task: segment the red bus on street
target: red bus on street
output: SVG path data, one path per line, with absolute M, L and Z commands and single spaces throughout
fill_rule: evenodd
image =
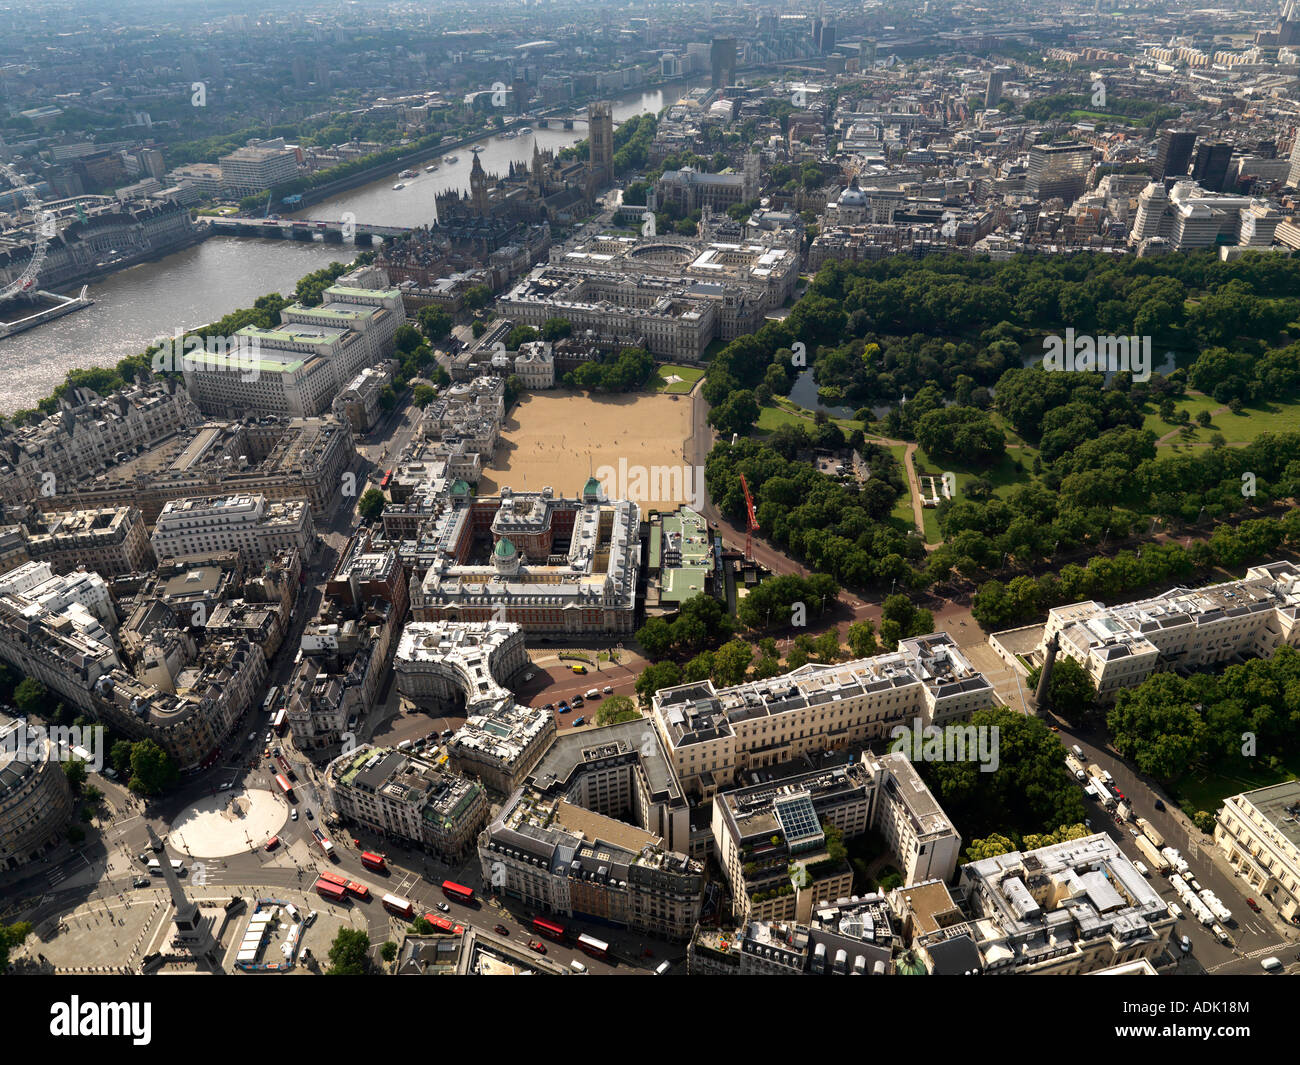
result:
M 584 933 L 578 937 L 577 946 L 585 953 L 595 958 L 606 958 L 608 953 L 608 944 Z
M 463 934 L 464 930 L 463 926 L 456 924 L 446 917 L 435 913 L 428 913 L 424 915 L 426 920 L 438 930 L 447 934 Z
M 283 735 L 285 729 L 287 710 L 284 706 L 275 712 L 272 724 L 273 731 L 278 735 Z
M 565 929 L 556 923 L 537 917 L 532 920 L 532 927 L 538 934 L 557 942 L 563 942 L 565 938 Z
M 385 856 L 371 852 L 367 851 L 361 853 L 360 859 L 364 867 L 370 870 L 382 872 L 386 871 Z
M 342 889 L 346 889 L 348 883 L 347 879 L 339 874 L 327 870 L 319 873 L 318 879 L 330 883 Z
M 384 908 L 394 915 L 407 919 L 411 918 L 414 912 L 412 904 L 409 900 L 390 894 L 385 894 L 381 900 Z
M 282 774 L 276 774 L 275 779 L 277 784 L 287 798 L 292 798 L 292 786 L 286 777 Z
M 381 481 L 380 486 L 381 489 L 386 489 L 390 482 L 393 473 L 393 469 L 388 469 Z
M 469 888 L 448 880 L 443 882 L 442 887 L 443 893 L 449 898 L 464 903 L 469 903 L 474 901 L 474 894 L 473 890 Z
M 370 892 L 367 886 L 358 882 L 351 881 L 347 881 L 346 886 L 346 891 L 357 898 L 362 901 L 368 901 L 370 898 Z
M 344 903 L 347 899 L 347 893 L 345 889 L 322 878 L 317 880 L 314 886 L 316 891 L 324 898 L 333 902 Z

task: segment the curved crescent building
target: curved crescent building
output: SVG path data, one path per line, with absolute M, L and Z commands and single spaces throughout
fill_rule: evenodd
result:
M 73 798 L 61 763 L 53 759 L 48 739 L 43 736 L 34 741 L 22 722 L 0 714 L 0 870 L 10 870 L 40 858 L 42 853 L 68 825 L 73 811 Z

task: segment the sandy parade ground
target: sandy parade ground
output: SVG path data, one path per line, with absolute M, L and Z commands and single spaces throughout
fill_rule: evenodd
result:
M 525 393 L 506 421 L 494 461 L 484 472 L 478 487 L 479 495 L 494 495 L 504 486 L 516 491 L 536 491 L 549 485 L 558 494 L 572 498 L 580 493 L 589 476 L 596 475 L 610 498 L 630 498 L 643 506 L 670 509 L 697 496 L 695 472 L 683 466 L 683 445 L 690 432 L 691 401 L 664 394 L 591 395 L 560 390 Z

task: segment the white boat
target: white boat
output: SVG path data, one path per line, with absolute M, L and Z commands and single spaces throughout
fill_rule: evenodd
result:
M 393 187 L 393 191 L 404 189 L 406 186 L 404 182 L 397 182 Z

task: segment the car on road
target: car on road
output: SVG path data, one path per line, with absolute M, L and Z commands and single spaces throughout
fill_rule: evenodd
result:
M 1157 798 L 1154 802 L 1154 808 L 1158 811 L 1165 811 L 1166 807 L 1163 801 Z
M 1212 926 L 1212 930 L 1217 939 L 1222 943 L 1229 943 L 1229 936 L 1222 926 L 1217 923 Z
M 444 729 L 441 734 L 440 738 L 447 739 L 454 735 L 453 730 L 451 729 Z
M 1183 915 L 1182 909 L 1175 903 L 1168 903 L 1168 911 L 1170 915 L 1176 919 L 1181 919 Z
M 494 932 L 499 935 L 508 936 L 511 934 L 509 928 L 501 924 L 496 924 L 494 927 Z
M 613 694 L 613 690 L 614 690 L 612 686 L 606 685 L 602 690 L 605 695 Z
M 540 941 L 533 941 L 529 943 L 529 949 L 541 954 L 547 954 L 547 947 Z
M 151 886 L 152 882 L 148 877 L 138 877 L 133 880 L 133 887 L 139 889 Z
M 546 711 L 554 711 L 556 708 L 554 703 L 549 702 L 542 708 Z
M 305 812 L 307 820 L 314 820 L 314 814 L 312 808 L 307 808 Z
M 572 724 L 575 728 L 581 726 L 585 724 L 585 716 L 580 716 L 572 720 Z
M 437 902 L 437 909 L 441 912 L 446 913 L 450 913 L 450 908 L 448 904 L 444 902 Z
M 1183 953 L 1190 953 L 1192 948 L 1191 939 L 1186 935 L 1181 936 L 1179 941 L 1180 947 Z
M 1250 909 L 1256 913 L 1261 913 L 1261 910 L 1259 906 L 1253 898 L 1247 898 L 1246 902 Z
M 1284 963 L 1278 958 L 1274 956 L 1270 956 L 1261 960 L 1261 967 L 1267 972 L 1274 972 L 1284 968 Z
M 298 811 L 296 808 L 291 811 L 291 820 L 296 822 L 298 819 Z

